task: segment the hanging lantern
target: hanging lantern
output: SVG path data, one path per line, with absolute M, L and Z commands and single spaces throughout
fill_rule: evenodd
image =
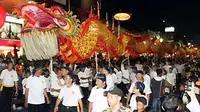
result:
M 3 27 L 4 23 L 5 23 L 6 13 L 3 7 L 1 5 L 0 7 L 0 28 Z

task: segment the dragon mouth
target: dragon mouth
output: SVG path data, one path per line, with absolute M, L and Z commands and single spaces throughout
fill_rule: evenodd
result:
M 54 56 L 58 53 L 58 46 L 57 35 L 57 30 L 53 29 L 52 29 L 48 31 L 41 31 L 36 29 L 28 32 L 24 32 L 22 33 L 22 37 L 20 38 L 23 43 L 24 49 L 26 53 L 27 59 L 32 60 L 37 60 L 48 59 Z

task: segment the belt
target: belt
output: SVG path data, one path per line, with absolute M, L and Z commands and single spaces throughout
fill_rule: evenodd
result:
M 76 106 L 67 106 L 61 105 L 67 109 L 73 109 L 78 107 Z
M 86 84 L 90 82 L 88 82 L 81 82 L 81 84 Z
M 3 84 L 3 87 L 11 88 L 15 86 L 14 85 L 10 86 L 12 85 Z

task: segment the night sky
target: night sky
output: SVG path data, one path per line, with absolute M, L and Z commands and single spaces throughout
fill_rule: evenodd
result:
M 125 12 L 133 14 L 130 20 L 125 22 L 121 22 L 121 26 L 131 31 L 133 31 L 132 30 L 141 32 L 142 31 L 146 31 L 149 29 L 153 31 L 164 31 L 164 27 L 167 26 L 174 26 L 176 29 L 174 40 L 181 40 L 185 42 L 193 40 L 193 43 L 196 44 L 200 45 L 200 0 L 101 0 L 102 2 L 102 7 L 101 14 L 105 19 L 105 13 L 108 12 L 110 21 L 112 16 L 113 15 L 118 12 Z M 72 10 L 76 10 L 76 8 L 81 8 L 80 1 L 82 0 L 71 0 L 71 6 L 75 8 Z M 164 20 L 167 22 L 163 23 L 163 21 Z M 93 6 L 95 5 L 97 4 L 93 4 Z M 94 1 L 96 0 L 91 0 Z M 183 36 L 185 35 L 186 37 Z
M 122 23 L 122 27 L 124 27 L 130 30 L 134 29 L 140 31 L 144 31 L 148 29 L 155 31 L 164 31 L 164 27 L 167 26 L 175 26 L 176 30 L 175 35 L 175 39 L 178 40 L 188 41 L 193 40 L 194 43 L 199 44 L 200 44 L 200 27 L 199 29 L 200 23 L 200 0 L 103 0 L 103 12 L 106 11 L 111 14 L 118 12 L 121 10 L 123 12 L 128 12 L 132 14 L 132 16 L 131 20 Z M 163 23 L 163 21 L 164 20 L 167 22 Z M 186 37 L 183 36 L 185 35 Z

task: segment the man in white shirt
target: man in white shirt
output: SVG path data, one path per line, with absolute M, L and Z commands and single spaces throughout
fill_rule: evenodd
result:
M 125 63 L 124 62 L 128 59 L 124 59 L 126 60 L 123 60 L 121 64 L 122 78 L 122 89 L 124 93 L 125 97 L 127 95 L 128 91 L 128 86 L 130 82 L 130 74 L 128 68 L 128 66 L 123 64 Z
M 51 78 L 51 88 L 50 89 L 51 93 L 50 91 L 51 97 L 51 101 L 50 108 L 52 112 L 54 109 L 55 104 L 58 97 L 61 89 L 65 84 L 65 82 L 63 78 L 62 77 L 61 69 L 58 67 L 56 69 L 56 73 L 53 71 L 52 70 L 50 74 Z
M 121 69 L 118 65 L 115 70 L 116 74 L 117 82 L 116 83 L 119 88 L 120 88 L 120 84 L 122 80 L 122 74 Z
M 156 69 L 159 68 L 155 65 L 154 65 L 151 70 L 150 73 L 150 78 L 152 79 L 156 77 L 157 77 Z
M 137 66 L 137 70 L 139 70 L 143 71 L 143 66 L 139 60 L 135 65 L 136 68 Z
M 97 86 L 93 87 L 88 100 L 90 103 L 89 102 L 89 107 L 88 112 L 101 112 L 107 108 L 110 106 L 108 106 L 107 97 L 104 96 L 104 93 L 106 89 L 105 90 L 106 82 L 106 78 L 105 74 L 103 74 L 99 73 L 98 75 L 97 73 L 96 80 L 96 85 Z
M 134 66 L 133 65 L 132 70 L 130 77 L 130 81 L 131 79 L 130 84 L 131 84 L 137 80 L 136 77 L 137 69 L 138 68 Z
M 78 73 L 78 74 L 80 85 L 83 95 L 83 103 L 86 104 L 87 102 L 88 97 L 89 93 L 89 80 L 91 77 L 92 76 L 88 74 L 85 70 L 85 66 L 83 64 L 80 69 L 82 70 Z
M 30 70 L 26 70 L 25 73 L 25 77 L 22 81 L 23 91 L 23 95 L 25 95 L 25 92 L 28 78 L 32 77 L 31 76 L 31 71 Z
M 45 81 L 40 77 L 42 73 L 42 68 L 40 67 L 35 67 L 33 71 L 33 73 L 34 75 L 28 79 L 28 82 L 26 87 L 25 96 L 25 107 L 28 108 L 28 112 L 44 112 L 45 110 L 44 103 L 45 105 L 45 97 L 48 105 L 49 103 L 50 105 L 50 101 L 47 94 Z
M 172 67 L 170 64 L 170 62 L 166 62 L 166 65 L 162 67 L 167 71 L 168 74 L 169 72 L 169 68 L 173 68 Z
M 82 97 L 83 97 L 81 93 L 80 87 L 74 84 L 73 85 L 74 79 L 74 74 L 70 73 L 69 74 L 65 76 L 65 81 L 66 85 L 60 90 L 60 93 L 57 100 L 55 105 L 54 112 L 78 112 L 78 106 L 80 106 L 80 108 L 79 112 L 83 112 L 83 108 Z M 61 102 L 63 103 L 61 104 L 63 105 L 59 106 Z
M 174 69 L 170 68 L 169 69 L 169 73 L 167 73 L 166 78 L 167 82 L 169 82 L 172 86 L 173 88 L 175 86 L 176 82 L 176 75 L 171 71 Z M 171 89 L 173 89 L 172 87 Z
M 152 93 L 150 87 L 150 85 L 146 82 L 145 82 L 143 78 L 143 73 L 144 75 L 143 71 L 137 71 L 137 76 L 136 74 L 137 80 L 137 81 L 131 84 L 131 85 L 128 91 L 130 93 L 128 93 L 126 106 L 130 105 L 129 104 L 129 100 L 130 102 L 131 95 L 133 92 L 134 86 L 135 88 L 135 83 L 138 82 L 144 83 L 145 87 L 144 92 L 147 97 L 148 102 L 150 98 L 150 94 Z
M 103 66 L 103 74 L 107 75 L 106 76 L 106 83 L 107 85 L 106 90 L 108 90 L 114 86 L 113 76 L 112 78 L 111 74 L 109 74 L 109 67 L 107 66 Z
M 8 67 L 1 72 L 0 79 L 0 87 L 3 87 L 3 89 L 1 93 L 0 100 L 0 112 L 12 112 L 11 104 L 12 100 L 13 87 L 15 86 L 15 96 L 19 95 L 18 94 L 18 79 L 19 81 L 17 73 L 14 69 L 13 71 L 13 64 L 10 60 L 7 64 Z

